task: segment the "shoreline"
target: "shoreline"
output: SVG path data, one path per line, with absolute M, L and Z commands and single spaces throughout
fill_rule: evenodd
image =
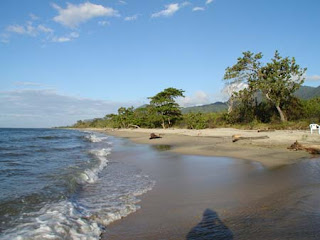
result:
M 280 238 L 301 239 L 299 227 L 303 225 L 308 234 L 303 236 L 312 236 L 314 229 L 318 229 L 317 221 L 306 211 L 292 211 L 292 209 L 304 209 L 305 204 L 312 209 L 317 209 L 318 203 L 312 199 L 318 199 L 318 188 L 314 184 L 315 179 L 309 179 L 312 174 L 314 161 L 300 161 L 304 158 L 311 158 L 310 154 L 304 151 L 291 151 L 286 148 L 287 143 L 291 142 L 293 138 L 300 137 L 304 144 L 319 142 L 320 136 L 305 136 L 307 131 L 283 131 L 272 133 L 269 139 L 246 140 L 233 143 L 230 134 L 236 131 L 244 136 L 257 136 L 255 131 L 240 131 L 232 129 L 214 129 L 198 131 L 186 130 L 139 129 L 135 130 L 123 129 L 119 130 L 109 129 L 86 129 L 92 131 L 97 131 L 121 138 L 126 142 L 134 142 L 114 154 L 120 154 L 121 159 L 142 169 L 144 173 L 151 176 L 157 182 L 153 189 L 139 197 L 140 210 L 110 224 L 100 238 L 106 240 L 112 240 L 121 239 L 125 240 L 142 239 L 150 240 L 159 239 L 182 239 L 193 240 L 204 235 L 210 237 L 200 239 L 214 239 L 222 236 L 226 239 L 257 239 L 271 239 Z M 162 134 L 162 138 L 149 140 L 151 132 Z M 267 168 L 263 168 L 252 161 L 259 162 Z M 282 219 L 290 213 L 291 218 Z M 306 194 L 311 197 L 305 200 Z M 139 148 L 135 143 L 141 144 Z M 249 161 L 243 161 L 246 157 Z M 285 137 L 280 138 L 286 133 Z
M 261 163 L 264 167 L 271 168 L 275 168 L 284 165 L 292 164 L 308 158 L 312 158 L 313 155 L 305 151 L 297 151 L 286 149 L 296 141 L 307 145 L 320 146 L 320 134 L 312 134 L 306 130 L 279 130 L 271 132 L 258 132 L 254 130 L 242 130 L 230 128 L 223 128 L 196 130 L 182 129 L 117 129 L 91 128 L 86 130 L 102 132 L 117 137 L 127 138 L 137 144 L 163 145 L 171 152 L 188 155 L 210 156 L 223 157 L 229 157 L 237 159 L 247 160 Z M 267 139 L 247 139 L 235 142 L 232 142 L 232 136 L 236 134 L 245 137 L 256 137 L 267 136 Z M 149 140 L 150 133 L 160 134 L 161 138 Z

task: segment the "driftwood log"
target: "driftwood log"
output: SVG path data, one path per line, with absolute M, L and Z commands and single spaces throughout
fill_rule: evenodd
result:
M 258 132 L 273 132 L 276 130 L 272 129 L 258 129 L 257 133 Z
M 130 127 L 140 128 L 138 125 L 130 124 L 127 126 Z
M 300 150 L 305 150 L 310 153 L 313 154 L 320 154 L 320 146 L 305 146 L 301 144 L 297 141 L 296 141 L 289 147 L 287 148 L 290 149 L 297 151 Z
M 232 138 L 232 142 L 235 142 L 241 140 L 254 140 L 263 139 L 267 139 L 270 137 L 266 136 L 250 137 L 243 137 L 240 135 L 233 135 Z
M 150 136 L 149 140 L 150 139 L 154 139 L 161 138 L 161 136 L 159 135 L 154 134 L 156 133 L 151 133 Z

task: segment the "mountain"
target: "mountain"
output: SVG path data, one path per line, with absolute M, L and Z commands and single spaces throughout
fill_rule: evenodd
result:
M 195 112 L 195 113 L 200 112 L 204 113 L 211 112 L 219 112 L 227 110 L 228 107 L 226 103 L 222 102 L 215 102 L 215 103 L 199 106 L 189 107 L 181 109 L 182 113 L 186 113 Z
M 301 86 L 300 89 L 295 92 L 295 96 L 299 97 L 298 98 L 306 100 L 309 99 L 316 97 L 320 97 L 320 86 L 316 87 L 305 86 Z
M 219 112 L 226 111 L 228 107 L 227 103 L 221 102 L 215 102 L 215 103 L 199 106 L 187 107 L 182 109 L 182 113 L 188 113 L 193 112 L 195 113 L 200 112 L 204 113 L 211 112 Z M 320 97 L 320 86 L 316 87 L 305 86 L 301 86 L 295 93 L 295 94 L 298 98 L 306 100 L 311 99 L 316 97 Z M 261 93 L 259 97 L 258 95 L 258 98 L 262 98 Z

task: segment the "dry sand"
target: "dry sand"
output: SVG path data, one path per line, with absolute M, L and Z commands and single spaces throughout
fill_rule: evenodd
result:
M 300 151 L 288 150 L 287 148 L 297 140 L 300 143 L 306 145 L 320 146 L 320 135 L 316 133 L 311 134 L 309 130 L 279 130 L 272 132 L 258 132 L 255 130 L 242 130 L 230 128 L 217 128 L 215 129 L 194 130 L 182 129 L 100 129 L 98 130 L 114 136 L 128 138 L 136 143 L 159 145 L 170 145 L 173 152 L 191 155 L 214 156 L 223 156 L 260 162 L 266 167 L 276 167 L 281 165 L 294 163 L 302 159 L 312 156 L 304 151 Z M 257 139 L 241 140 L 233 143 L 231 137 L 236 134 L 245 137 L 256 137 L 267 136 L 267 139 Z M 155 133 L 163 138 L 149 140 L 150 133 Z

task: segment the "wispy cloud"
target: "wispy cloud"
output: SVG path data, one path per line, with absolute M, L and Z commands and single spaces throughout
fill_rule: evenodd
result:
M 41 33 L 53 33 L 54 31 L 54 30 L 50 28 L 45 26 L 46 25 L 39 24 L 35 26 L 31 21 L 28 21 L 25 25 L 21 25 L 15 24 L 17 25 L 11 25 L 7 26 L 6 31 L 10 33 L 18 34 L 23 35 L 28 35 L 34 37 L 40 34 Z
M 307 76 L 305 77 L 307 81 L 320 81 L 320 75 L 314 75 L 310 76 Z
M 69 42 L 79 37 L 79 33 L 75 32 L 72 32 L 68 34 L 67 35 L 58 37 L 59 36 L 55 36 L 52 38 L 52 42 L 62 43 L 67 42 Z
M 72 28 L 79 26 L 79 24 L 84 23 L 90 20 L 91 19 L 99 17 L 110 17 L 119 16 L 118 11 L 117 11 L 112 8 L 107 7 L 100 5 L 95 4 L 88 2 L 76 5 L 74 4 L 68 3 L 66 8 L 61 7 L 56 4 L 52 4 L 53 7 L 57 10 L 59 14 L 53 18 L 54 21 L 59 23 L 67 27 Z
M 195 7 L 191 10 L 194 11 L 203 11 L 206 9 L 203 7 Z
M 35 25 L 30 21 L 29 21 L 24 25 L 9 25 L 6 29 L 6 33 L 2 34 L 1 35 L 1 41 L 4 43 L 8 43 L 10 39 L 10 36 L 14 34 L 30 36 L 31 37 L 36 37 L 41 36 L 46 38 L 42 39 L 45 41 L 61 43 L 65 42 L 69 42 L 79 37 L 79 33 L 74 31 L 74 32 L 69 33 L 62 36 L 56 36 L 54 31 L 53 29 L 42 24 Z
M 106 26 L 111 24 L 107 21 L 98 21 L 98 25 L 102 26 Z
M 177 12 L 181 7 L 178 3 L 174 3 L 172 4 L 166 5 L 164 10 L 154 13 L 150 16 L 153 18 L 160 17 L 167 17 L 171 16 Z
M 126 21 L 134 21 L 138 19 L 139 14 L 136 14 L 132 16 L 128 16 L 123 19 Z
M 127 3 L 127 2 L 123 0 L 119 0 L 118 3 L 124 5 L 128 4 Z
M 191 5 L 191 3 L 187 1 L 183 2 L 180 4 L 183 8 L 184 7 Z
M 206 0 L 206 3 L 207 5 L 212 3 L 214 1 L 212 0 Z
M 35 21 L 39 19 L 39 17 L 32 13 L 29 14 L 29 15 L 31 19 L 31 20 Z
M 109 113 L 114 113 L 121 106 L 127 107 L 132 105 L 136 106 L 140 103 L 134 102 L 116 102 L 77 97 L 65 95 L 54 90 L 44 89 L 32 90 L 27 90 L 5 91 L 0 91 L 0 127 L 48 127 L 65 125 L 69 125 L 81 119 L 90 119 L 98 117 L 102 117 Z
M 10 35 L 6 33 L 1 33 L 0 35 L 0 39 L 1 43 L 7 44 L 10 42 L 9 38 L 10 40 Z

